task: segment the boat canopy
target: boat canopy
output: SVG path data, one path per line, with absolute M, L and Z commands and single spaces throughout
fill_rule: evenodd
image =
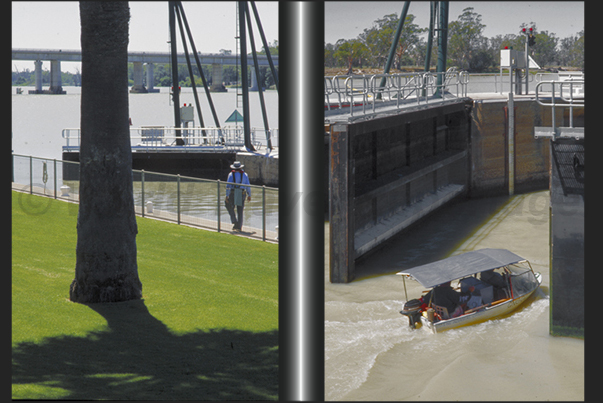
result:
M 413 278 L 426 288 L 431 288 L 444 283 L 485 271 L 524 261 L 525 259 L 505 249 L 480 249 L 480 250 L 468 252 L 443 259 L 438 261 L 404 270 L 397 273 L 399 275 L 405 275 Z

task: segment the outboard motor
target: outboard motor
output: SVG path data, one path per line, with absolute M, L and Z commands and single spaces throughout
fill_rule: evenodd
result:
M 401 314 L 407 316 L 409 320 L 409 325 L 411 329 L 417 329 L 417 323 L 421 327 L 421 310 L 422 302 L 418 299 L 412 299 L 405 303 L 402 311 L 400 311 Z

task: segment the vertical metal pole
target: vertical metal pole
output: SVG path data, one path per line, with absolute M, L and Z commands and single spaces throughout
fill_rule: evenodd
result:
M 57 163 L 56 159 L 53 159 L 54 171 L 54 198 L 57 199 Z
M 551 95 L 552 108 L 551 113 L 552 111 L 552 130 L 554 134 L 556 131 L 555 111 L 555 84 L 553 81 L 552 86 L 552 97 Z
M 254 69 L 256 76 L 257 80 L 260 80 L 260 73 L 255 44 L 252 26 L 248 8 L 245 2 L 245 11 L 249 32 L 250 46 L 251 44 L 253 58 L 254 62 Z M 264 125 L 266 134 L 267 146 L 268 150 L 272 150 L 272 147 L 269 135 L 269 126 L 266 111 L 262 87 L 262 83 L 258 82 L 258 92 Z
M 194 96 L 195 103 L 197 114 L 198 114 L 200 127 L 205 127 L 204 121 L 202 116 L 198 94 L 195 81 L 189 54 L 188 47 L 186 43 L 186 39 L 180 11 L 179 7 L 175 7 L 176 12 L 176 16 L 178 20 L 179 28 L 183 45 L 186 60 Z
M 266 195 L 265 191 L 267 186 L 263 185 L 262 188 L 262 240 L 265 241 L 266 239 L 266 201 L 265 199 Z
M 393 40 L 391 45 L 387 61 L 384 70 L 384 74 L 389 73 L 394 57 L 395 53 L 401 34 L 405 21 L 410 3 L 410 1 L 405 1 L 398 24 L 396 32 Z M 384 79 L 383 77 L 381 85 L 385 85 L 384 84 L 385 77 Z
M 514 62 L 513 53 L 512 51 L 509 59 L 510 59 L 509 73 L 510 81 L 510 88 L 509 92 L 512 93 L 513 93 L 513 78 Z
M 221 212 L 220 187 L 220 181 L 219 179 L 216 181 L 217 185 L 217 231 L 221 233 L 221 215 L 220 217 Z
M 514 133 L 515 129 L 514 108 L 514 104 L 513 93 L 509 93 L 508 102 L 508 179 L 508 191 L 509 195 L 514 195 L 514 175 L 515 171 L 514 150 Z
M 177 2 L 187 33 L 191 47 L 192 52 L 195 58 L 199 73 L 202 80 L 206 95 L 210 108 L 214 121 L 215 127 L 220 127 L 219 119 L 218 119 L 207 82 L 205 76 L 201 67 L 201 63 L 195 45 L 181 2 Z
M 434 1 L 430 1 L 430 15 L 429 30 L 428 37 L 426 54 L 425 63 L 425 72 L 429 72 L 430 68 L 430 63 L 432 48 L 433 36 L 434 14 Z
M 278 75 L 275 68 L 271 55 L 268 44 L 266 40 L 258 12 L 254 1 L 249 1 L 250 4 L 254 13 L 255 18 L 262 41 L 265 48 L 266 54 L 274 80 L 275 80 L 275 85 L 277 93 L 279 88 Z
M 528 36 L 526 33 L 525 38 L 525 70 L 526 74 L 525 81 L 525 94 L 527 95 L 529 91 L 529 65 L 528 44 Z
M 31 154 L 30 156 L 30 190 L 30 194 L 33 194 L 33 162 Z
M 441 1 L 439 4 L 439 18 L 438 51 L 438 59 L 436 72 L 437 76 L 436 87 L 436 96 L 443 96 L 443 83 L 445 83 L 447 49 L 448 19 L 448 1 Z
M 434 16 L 435 6 L 434 8 L 436 2 L 432 1 L 430 3 L 430 19 L 427 46 L 425 62 L 425 72 L 430 72 L 430 63 L 432 48 L 433 36 Z M 426 95 L 426 80 L 424 80 L 423 85 L 422 96 L 425 97 Z
M 178 174 L 177 177 L 177 223 L 180 224 L 180 217 L 181 219 L 180 210 L 180 174 Z
M 145 173 L 144 169 L 142 170 L 141 171 L 141 193 L 142 213 L 142 217 L 145 217 L 145 199 L 144 197 L 145 193 L 144 189 L 145 177 Z
M 570 90 L 569 117 L 569 127 L 571 128 L 575 127 L 573 125 L 573 84 L 574 83 L 570 82 Z
M 245 9 L 245 5 L 243 1 L 238 2 L 239 13 L 240 41 L 241 78 L 243 97 L 243 108 L 244 138 L 245 146 L 248 151 L 256 151 L 251 142 L 249 108 L 249 88 L 247 76 L 247 59 L 246 36 Z
M 177 52 L 175 10 L 176 2 L 172 1 L 169 1 L 169 21 L 170 35 L 171 57 L 172 80 L 173 92 L 174 110 L 175 128 L 181 128 L 181 123 L 179 107 L 180 101 L 179 103 L 178 78 L 178 69 Z M 176 130 L 176 137 L 181 137 L 180 131 Z M 177 144 L 181 145 L 182 140 L 178 138 Z

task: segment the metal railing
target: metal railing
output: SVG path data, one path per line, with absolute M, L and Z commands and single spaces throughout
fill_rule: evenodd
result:
M 509 75 L 505 74 L 501 76 L 497 73 L 466 73 L 467 77 L 467 94 L 482 93 L 497 93 L 502 94 L 506 90 L 508 91 L 510 87 L 510 82 Z M 530 74 L 528 78 L 530 83 L 541 81 L 544 74 L 551 75 L 554 73 L 539 73 L 535 75 Z M 525 82 L 524 77 L 521 82 Z
M 557 126 L 555 114 L 556 107 L 563 108 L 569 108 L 569 127 L 574 128 L 573 115 L 574 108 L 584 108 L 584 78 L 580 79 L 571 79 L 560 81 L 542 81 L 537 84 L 535 90 L 535 98 L 537 103 L 543 106 L 547 106 L 552 108 L 552 130 L 554 133 Z M 545 98 L 548 102 L 544 102 Z
M 243 128 L 239 126 L 227 126 L 220 128 L 202 128 L 198 127 L 182 128 L 159 126 L 144 126 L 137 128 L 130 128 L 130 138 L 133 151 L 157 151 L 161 150 L 168 151 L 173 150 L 184 151 L 209 152 L 232 151 L 238 150 L 245 145 Z M 269 138 L 273 147 L 278 147 L 279 134 L 278 129 L 267 130 L 256 128 L 251 128 L 251 142 L 257 150 L 267 146 Z M 65 140 L 63 151 L 68 152 L 79 151 L 80 143 L 80 128 L 67 128 L 62 130 L 62 136 Z
M 230 231 L 232 226 L 228 212 L 224 204 L 227 181 L 203 179 L 137 170 L 132 170 L 133 178 L 134 201 L 136 214 L 145 217 L 151 217 L 172 222 L 222 231 Z M 79 202 L 79 179 L 67 180 L 63 179 L 63 172 L 70 171 L 69 177 L 79 177 L 79 163 L 60 160 L 13 154 L 12 189 L 76 203 Z M 246 235 L 266 241 L 278 240 L 278 189 L 264 186 L 249 185 L 252 199 L 245 203 L 243 226 Z M 32 214 L 42 214 L 46 211 L 42 205 L 32 206 L 20 206 Z M 73 215 L 77 214 L 77 208 L 73 208 Z
M 505 74 L 501 76 L 497 73 L 469 73 L 468 78 L 467 93 L 489 93 L 493 92 L 501 94 L 510 88 L 510 82 L 509 75 Z M 534 74 L 532 72 L 528 77 L 529 84 L 531 83 L 530 87 L 533 87 L 535 83 L 546 81 L 556 80 L 563 81 L 564 73 L 538 72 Z M 569 79 L 576 78 L 576 77 L 583 78 L 582 73 L 574 73 L 570 75 L 568 71 Z M 521 77 L 522 82 L 525 82 L 525 76 Z M 530 89 L 530 94 L 533 94 L 533 89 Z
M 445 98 L 454 98 L 465 97 L 467 93 L 468 74 L 464 71 L 458 71 L 452 68 L 445 73 L 435 73 L 429 72 L 413 73 L 346 75 L 324 76 L 324 85 L 325 110 L 333 110 L 337 109 L 343 112 L 349 112 L 352 117 L 355 113 L 366 114 L 369 107 L 371 113 L 375 113 L 377 107 L 381 105 L 400 108 L 411 103 L 417 104 L 441 101 Z M 441 84 L 438 84 L 438 76 L 442 76 Z M 454 86 L 456 94 L 449 92 Z

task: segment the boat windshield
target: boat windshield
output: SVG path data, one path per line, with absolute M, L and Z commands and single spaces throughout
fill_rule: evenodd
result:
M 517 265 L 509 265 L 508 268 L 511 273 L 511 282 L 513 297 L 516 298 L 526 294 L 532 291 L 539 284 L 534 274 L 531 269 L 523 266 Z

